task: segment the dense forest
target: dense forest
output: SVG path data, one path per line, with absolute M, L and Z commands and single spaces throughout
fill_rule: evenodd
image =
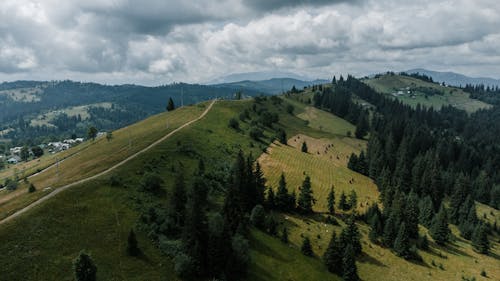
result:
M 498 139 L 500 132 L 500 106 L 470 114 L 450 106 L 444 107 L 439 111 L 418 105 L 415 109 L 399 101 L 385 97 L 350 75 L 346 80 L 342 79 L 334 80 L 331 88 L 324 88 L 314 94 L 314 105 L 332 112 L 353 122 L 357 122 L 366 113 L 360 112 L 359 106 L 351 97 L 356 96 L 375 106 L 375 110 L 371 111 L 370 134 L 367 150 L 359 155 L 352 155 L 349 161 L 350 168 L 374 179 L 382 194 L 383 212 L 375 204 L 363 218 L 373 227 L 369 237 L 393 249 L 400 255 L 406 258 L 418 258 L 409 241 L 414 241 L 414 246 L 426 248 L 426 237 L 418 237 L 418 223 L 428 227 L 433 238 L 439 244 L 444 244 L 450 239 L 448 222 L 458 225 L 462 237 L 472 240 L 477 250 L 483 253 L 488 253 L 487 232 L 498 229 L 496 225 L 488 225 L 477 218 L 473 201 L 478 201 L 500 209 L 500 146 Z

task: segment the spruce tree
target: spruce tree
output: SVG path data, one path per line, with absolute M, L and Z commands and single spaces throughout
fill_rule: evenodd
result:
M 315 203 L 315 199 L 313 197 L 313 193 L 309 176 L 306 176 L 300 189 L 300 191 L 298 201 L 298 206 L 299 211 L 305 214 L 313 213 L 312 208 L 313 204 Z
M 410 259 L 410 247 L 409 234 L 406 227 L 405 223 L 403 222 L 400 226 L 398 233 L 394 242 L 394 250 L 398 256 L 400 256 L 406 259 Z
M 288 244 L 289 240 L 288 235 L 288 230 L 286 226 L 285 226 L 282 231 L 282 234 L 280 239 L 282 243 Z
M 472 242 L 474 249 L 483 254 L 488 254 L 490 247 L 490 245 L 487 234 L 488 231 L 486 226 L 482 223 L 477 225 L 472 236 Z
M 356 209 L 357 205 L 357 195 L 355 191 L 353 190 L 352 189 L 349 195 L 348 203 L 347 203 L 350 209 Z
M 362 253 L 362 247 L 360 241 L 360 235 L 359 230 L 356 224 L 353 216 L 352 216 L 348 219 L 346 228 L 344 228 L 341 234 L 341 240 L 343 240 L 344 244 L 350 244 L 353 248 L 354 253 L 356 256 Z
M 263 205 L 265 200 L 265 196 L 264 195 L 266 187 L 266 180 L 260 165 L 256 160 L 255 169 L 255 170 L 253 174 L 255 185 L 255 205 L 259 204 Z
M 371 228 L 369 233 L 369 237 L 372 242 L 376 242 L 379 236 L 381 236 L 383 233 L 383 228 L 379 213 L 378 215 L 376 212 L 375 215 L 371 218 L 369 223 Z
M 75 276 L 76 281 L 95 281 L 96 279 L 97 268 L 92 259 L 91 256 L 83 251 L 81 251 L 78 256 L 73 262 L 74 278 Z
M 301 252 L 306 256 L 312 257 L 313 255 L 313 253 L 311 243 L 309 237 L 306 236 L 303 240 L 301 247 Z
M 419 205 L 419 223 L 425 226 L 425 227 L 430 228 L 434 214 L 435 216 L 433 202 L 430 196 L 427 196 L 420 200 Z
M 277 208 L 282 211 L 288 211 L 290 210 L 289 203 L 289 196 L 286 183 L 285 177 L 283 173 L 282 173 L 280 177 L 278 188 L 275 199 Z
M 391 213 L 388 218 L 385 222 L 383 231 L 382 240 L 383 244 L 388 247 L 392 247 L 397 234 L 396 225 L 396 216 Z
M 274 210 L 276 207 L 276 201 L 274 192 L 272 188 L 273 187 L 269 187 L 268 189 L 266 203 L 266 207 L 270 210 Z
M 168 103 L 166 109 L 168 111 L 173 111 L 175 108 L 174 102 L 173 102 L 172 98 L 169 98 Z
M 418 197 L 415 193 L 411 192 L 406 201 L 407 202 L 406 207 L 405 209 L 404 207 L 404 220 L 406 223 L 406 231 L 407 231 L 410 238 L 414 238 L 414 239 L 418 238 L 418 220 L 419 216 L 418 201 Z
M 349 209 L 347 201 L 347 198 L 344 192 L 342 191 L 339 202 L 339 208 L 342 210 L 347 210 Z
M 301 150 L 301 152 L 308 153 L 308 147 L 305 141 L 302 143 Z
M 127 251 L 128 255 L 132 256 L 136 256 L 139 255 L 140 251 L 136 237 L 135 233 L 134 233 L 133 229 L 131 229 L 128 236 L 127 243 Z
M 355 137 L 359 139 L 363 139 L 365 137 L 369 130 L 369 124 L 368 119 L 366 115 L 363 110 L 362 115 L 358 117 L 358 121 L 356 125 L 355 136 Z
M 332 216 L 335 212 L 335 199 L 334 190 L 333 186 L 332 186 L 329 192 L 327 199 L 327 205 L 329 214 L 332 214 Z
M 327 248 L 323 256 L 323 261 L 326 267 L 330 272 L 338 274 L 342 274 L 342 260 L 344 251 L 339 239 L 336 236 L 336 232 L 333 230 L 332 235 Z
M 342 262 L 342 268 L 343 270 L 342 277 L 344 281 L 358 281 L 359 277 L 357 273 L 357 268 L 355 258 L 355 252 L 352 245 L 347 245 L 344 252 Z
M 451 232 L 448 225 L 448 216 L 445 208 L 443 204 L 442 204 L 439 211 L 434 218 L 431 226 L 430 231 L 431 236 L 437 244 L 442 245 L 449 241 L 449 236 Z

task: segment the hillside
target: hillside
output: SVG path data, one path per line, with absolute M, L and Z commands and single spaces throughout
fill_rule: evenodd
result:
M 477 85 L 481 84 L 487 86 L 500 86 L 500 79 L 497 79 L 485 77 L 471 77 L 461 74 L 453 72 L 445 72 L 435 71 L 424 69 L 418 68 L 420 69 L 413 69 L 405 71 L 407 73 L 417 73 L 424 74 L 428 76 L 433 78 L 433 80 L 440 83 L 443 82 L 448 85 L 455 86 L 459 87 L 459 85 L 463 87 L 468 84 Z
M 255 81 L 251 80 L 246 80 L 227 83 L 217 84 L 213 85 L 216 87 L 231 88 L 236 91 L 240 91 L 244 92 L 249 91 L 255 91 L 267 94 L 278 94 L 283 93 L 289 91 L 294 87 L 298 89 L 302 89 L 313 85 L 318 84 L 326 83 L 326 80 L 317 80 L 307 81 L 290 78 L 273 78 L 266 80 L 259 80 Z
M 462 109 L 470 113 L 491 106 L 481 101 L 469 98 L 469 94 L 458 88 L 443 86 L 439 84 L 426 82 L 412 77 L 391 74 L 377 75 L 373 78 L 363 80 L 365 83 L 377 91 L 388 95 L 414 107 L 418 104 L 429 107 L 433 107 L 439 109 L 444 106 L 450 105 L 459 109 Z
M 339 276 L 329 273 L 319 257 L 323 254 L 333 231 L 339 232 L 346 227 L 346 218 L 353 213 L 364 213 L 370 203 L 380 202 L 380 192 L 373 180 L 366 176 L 347 168 L 351 153 L 358 154 L 370 145 L 369 140 L 350 137 L 357 127 L 343 119 L 310 105 L 312 89 L 308 89 L 305 93 L 290 93 L 285 96 L 235 101 L 217 101 L 204 117 L 176 132 L 141 154 L 106 174 L 71 187 L 14 219 L 0 224 L 0 249 L 5 255 L 0 256 L 0 280 L 37 280 L 42 277 L 58 280 L 72 280 L 72 261 L 83 248 L 89 251 L 98 267 L 98 280 L 178 280 L 174 266 L 177 261 L 165 256 L 174 246 L 161 233 L 161 227 L 146 220 L 162 216 L 173 195 L 179 173 L 184 172 L 187 187 L 197 180 L 193 173 L 199 170 L 199 159 L 204 161 L 205 181 L 209 184 L 207 215 L 210 223 L 224 205 L 223 200 L 231 186 L 230 173 L 232 164 L 239 150 L 254 156 L 261 165 L 268 187 L 276 190 L 281 172 L 285 174 L 289 190 L 298 192 L 305 175 L 310 175 L 313 194 L 317 201 L 313 208 L 316 214 L 306 215 L 295 212 L 271 211 L 268 216 L 275 218 L 277 235 L 251 227 L 248 234 L 250 259 L 247 280 L 340 280 Z M 28 195 L 24 183 L 13 194 L 20 193 L 2 205 L 4 216 L 40 196 L 46 186 L 55 188 L 104 171 L 163 137 L 201 114 L 208 108 L 206 102 L 153 116 L 138 123 L 114 132 L 114 138 L 108 141 L 104 138 L 78 146 L 68 152 L 72 156 L 59 165 L 29 179 L 39 190 Z M 471 242 L 461 238 L 455 225 L 451 225 L 453 237 L 447 246 L 439 246 L 430 238 L 430 250 L 417 250 L 422 257 L 422 262 L 409 261 L 397 256 L 391 249 L 371 241 L 368 236 L 371 227 L 361 218 L 355 222 L 361 234 L 362 254 L 355 260 L 361 280 L 379 280 L 382 275 L 388 280 L 459 280 L 462 276 L 485 280 L 480 274 L 483 269 L 490 278 L 500 275 L 498 264 L 500 253 L 497 234 L 492 233 L 490 255 L 482 255 L 472 249 Z M 356 191 L 358 199 L 355 210 L 337 210 L 333 218 L 336 223 L 327 220 L 326 196 L 333 185 L 337 201 L 341 192 Z M 132 258 L 126 254 L 127 236 L 132 227 L 136 232 L 142 254 Z M 144 192 L 144 178 L 151 173 L 158 175 L 164 183 L 156 193 Z M 497 211 L 483 204 L 477 204 L 478 215 L 494 223 L 498 217 Z M 314 257 L 306 257 L 300 253 L 302 238 L 308 236 L 311 240 Z M 280 241 L 283 225 L 289 230 L 289 245 Z M 275 140 L 281 129 L 286 133 L 287 145 Z M 307 153 L 300 150 L 303 141 L 308 143 Z M 421 224 L 419 230 L 421 235 L 429 233 Z M 45 160 L 46 166 L 55 163 L 52 158 Z M 231 121 L 234 117 L 237 127 Z M 257 129 L 261 134 L 253 134 Z

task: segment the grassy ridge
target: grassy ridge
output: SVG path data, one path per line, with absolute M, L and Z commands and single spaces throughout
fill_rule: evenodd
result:
M 426 82 L 415 78 L 397 75 L 383 75 L 379 77 L 365 80 L 363 81 L 378 92 L 390 95 L 403 89 L 403 94 L 395 97 L 405 103 L 415 107 L 418 104 L 439 109 L 443 106 L 451 105 L 457 108 L 462 109 L 470 113 L 485 108 L 489 108 L 490 105 L 478 100 L 469 98 L 469 94 L 460 89 L 453 87 L 448 87 L 433 83 Z M 442 95 L 428 95 L 426 98 L 425 90 L 442 92 Z M 406 87 L 410 88 L 414 97 L 412 97 L 406 93 Z

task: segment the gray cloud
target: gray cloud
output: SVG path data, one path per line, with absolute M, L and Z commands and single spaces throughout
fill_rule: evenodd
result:
M 497 47 L 500 43 L 500 9 L 495 0 L 459 1 L 429 0 L 413 1 L 384 0 L 334 1 L 316 0 L 273 1 L 227 0 L 211 1 L 115 0 L 111 1 L 91 0 L 81 2 L 48 0 L 4 0 L 0 4 L 0 79 L 82 79 L 113 83 L 135 83 L 158 84 L 175 81 L 202 82 L 227 73 L 266 70 L 291 71 L 309 76 L 330 77 L 332 73 L 347 72 L 359 75 L 388 70 L 401 70 L 417 67 L 462 71 L 466 74 L 500 77 L 500 52 Z

